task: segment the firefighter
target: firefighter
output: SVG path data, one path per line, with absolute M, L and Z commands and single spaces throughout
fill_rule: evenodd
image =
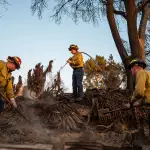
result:
M 12 56 L 8 56 L 7 61 L 8 62 L 5 62 L 1 60 L 0 61 L 0 90 L 3 94 L 5 93 L 7 97 L 15 108 L 17 108 L 17 105 L 14 97 L 15 97 L 13 89 L 12 78 L 11 73 L 17 69 L 19 69 L 21 64 L 21 59 L 19 57 L 15 56 L 11 57 Z M 0 113 L 3 112 L 4 108 L 4 102 L 2 98 L 0 98 Z
M 134 59 L 130 62 L 128 70 L 129 69 L 130 70 L 131 70 L 132 75 L 135 76 L 136 80 L 135 87 L 135 91 L 134 89 L 133 95 L 131 99 L 130 106 L 132 105 L 135 106 L 141 105 L 143 103 L 147 105 L 150 105 L 150 72 L 149 72 L 145 70 L 146 66 L 146 64 L 143 60 L 139 59 Z
M 146 70 L 145 69 L 147 65 L 146 64 L 143 60 L 139 59 L 134 59 L 130 62 L 128 70 L 129 69 L 130 70 L 131 70 L 132 75 L 135 76 L 136 80 L 135 87 L 135 91 L 134 89 L 133 95 L 129 104 L 126 105 L 126 107 L 131 108 L 129 107 L 135 106 L 135 107 L 137 106 L 144 105 L 149 107 L 150 105 L 150 72 L 149 72 Z M 149 130 L 150 128 L 150 111 L 148 114 L 148 120 Z M 150 131 L 149 134 L 150 136 Z
M 78 51 L 79 49 L 77 45 L 71 44 L 73 45 L 70 45 L 69 49 L 68 47 L 69 51 L 73 54 L 73 57 L 69 58 L 67 61 L 73 69 L 72 82 L 73 94 L 73 98 L 77 100 L 77 101 L 81 101 L 83 98 L 83 86 L 82 84 L 84 72 L 83 69 L 83 58 L 82 54 Z

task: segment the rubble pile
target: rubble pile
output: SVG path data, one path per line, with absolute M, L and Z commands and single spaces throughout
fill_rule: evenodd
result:
M 24 119 L 21 115 L 11 108 L 7 107 L 1 115 L 0 126 L 0 133 L 1 135 L 0 142 L 5 143 L 35 143 L 48 144 L 53 143 L 57 146 L 57 142 L 62 145 L 68 141 L 70 142 L 78 139 L 86 132 L 92 133 L 94 137 L 98 137 L 97 139 L 107 144 L 107 143 L 118 146 L 124 139 L 125 135 L 124 136 L 123 130 L 127 131 L 127 128 L 124 128 L 124 124 L 125 125 L 133 119 L 135 123 L 131 126 L 137 129 L 137 124 L 139 125 L 143 122 L 136 122 L 144 119 L 143 111 L 138 110 L 142 114 L 136 116 L 135 113 L 136 110 L 132 110 L 116 112 L 104 116 L 100 114 L 101 109 L 105 109 L 112 110 L 122 106 L 129 101 L 130 97 L 130 93 L 126 91 L 120 89 L 112 92 L 107 90 L 95 89 L 86 91 L 83 101 L 79 103 L 74 103 L 71 98 L 71 94 L 65 94 L 54 97 L 50 95 L 43 99 L 29 99 L 22 97 L 18 97 L 16 101 L 17 101 L 19 111 L 25 116 L 27 120 Z M 91 141 L 91 136 L 87 136 Z M 139 116 L 139 120 L 137 120 L 137 116 Z M 29 119 L 30 123 L 27 121 Z M 122 132 L 119 131 L 122 130 Z

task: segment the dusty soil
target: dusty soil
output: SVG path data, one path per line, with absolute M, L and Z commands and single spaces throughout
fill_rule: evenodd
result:
M 110 128 L 106 128 L 106 124 L 104 127 L 98 125 L 103 125 L 103 123 L 98 123 L 99 121 L 92 122 L 88 122 L 88 116 L 85 116 L 92 110 L 90 106 L 92 103 L 92 98 L 97 98 L 100 102 L 99 107 L 104 104 L 103 108 L 107 108 L 111 109 L 112 107 L 116 108 L 124 103 L 121 101 L 128 101 L 124 95 L 124 92 L 117 94 L 119 97 L 118 99 L 115 95 L 108 98 L 108 93 L 108 92 L 101 91 L 104 93 L 90 91 L 89 93 L 86 93 L 86 97 L 84 99 L 83 104 L 76 104 L 69 101 L 72 97 L 67 96 L 67 98 L 64 96 L 55 98 L 49 97 L 43 100 L 33 100 L 21 98 L 17 99 L 18 109 L 31 123 L 29 123 L 14 110 L 12 108 L 8 108 L 1 114 L 0 125 L 0 133 L 1 137 L 0 139 L 0 143 L 31 143 L 50 144 L 54 144 L 54 149 L 62 149 L 66 142 L 81 141 L 91 141 L 89 142 L 99 141 L 107 145 L 120 147 L 124 145 L 132 146 L 136 142 L 136 145 L 140 139 L 142 145 L 147 145 L 145 149 L 150 150 L 150 145 L 146 144 L 147 139 L 143 139 L 143 141 L 139 138 L 135 139 L 132 135 L 127 129 L 122 122 L 111 122 L 109 119 L 109 123 L 107 127 L 113 123 L 117 123 Z M 110 107 L 109 101 L 114 98 L 118 100 L 118 102 L 112 103 L 111 108 Z M 107 95 L 105 99 L 104 98 L 104 95 Z M 103 103 L 103 100 L 108 103 Z

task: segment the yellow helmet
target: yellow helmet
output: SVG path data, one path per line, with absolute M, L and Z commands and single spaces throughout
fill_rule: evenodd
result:
M 72 49 L 78 50 L 79 49 L 77 45 L 72 44 L 72 46 L 71 44 L 69 48 L 68 48 L 70 52 Z
M 143 60 L 139 59 L 133 59 L 130 63 L 128 67 L 129 70 L 131 70 L 131 68 L 135 65 L 137 65 L 143 67 L 143 69 L 146 68 L 147 65 L 146 64 Z

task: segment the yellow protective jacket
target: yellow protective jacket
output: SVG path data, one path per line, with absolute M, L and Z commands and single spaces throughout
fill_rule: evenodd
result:
M 139 96 L 146 97 L 146 100 L 144 100 L 148 103 L 150 103 L 150 72 L 147 71 L 142 69 L 142 70 L 139 71 L 136 75 L 136 83 L 135 88 L 132 99 L 133 100 L 137 99 L 135 98 Z
M 1 60 L 0 61 L 0 89 L 4 89 L 4 91 L 9 99 L 12 98 L 14 98 L 14 94 L 13 90 L 12 79 L 11 73 L 9 72 L 8 71 L 7 64 L 6 66 L 7 63 Z
M 78 68 L 83 67 L 83 63 L 84 65 L 83 61 L 83 57 L 81 53 L 80 52 L 76 52 L 78 53 L 74 54 L 74 56 L 69 59 L 73 62 L 70 64 L 72 68 Z

